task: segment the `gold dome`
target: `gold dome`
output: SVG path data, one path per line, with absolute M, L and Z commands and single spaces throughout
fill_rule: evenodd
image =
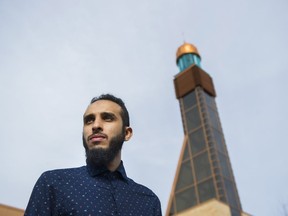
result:
M 185 43 L 178 48 L 176 55 L 176 61 L 178 61 L 178 60 L 182 55 L 190 53 L 195 54 L 199 56 L 201 58 L 199 53 L 196 47 L 193 45 L 185 42 Z

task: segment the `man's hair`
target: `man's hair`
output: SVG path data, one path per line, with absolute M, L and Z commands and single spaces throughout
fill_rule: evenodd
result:
M 129 114 L 124 102 L 123 103 L 122 99 L 116 97 L 110 94 L 103 94 L 97 97 L 92 98 L 91 102 L 89 103 L 91 104 L 97 101 L 102 100 L 108 100 L 113 102 L 117 104 L 121 107 L 121 111 L 120 114 L 122 118 L 123 124 L 123 126 L 125 126 L 129 127 L 130 125 Z

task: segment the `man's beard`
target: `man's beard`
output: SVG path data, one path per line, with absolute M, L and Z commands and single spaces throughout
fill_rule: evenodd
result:
M 87 164 L 91 164 L 91 165 L 99 167 L 100 166 L 106 166 L 111 162 L 113 161 L 116 156 L 120 151 L 122 148 L 125 138 L 125 130 L 123 130 L 122 133 L 112 138 L 107 148 L 95 148 L 89 149 L 86 141 L 83 134 L 82 138 L 83 140 L 83 145 L 85 149 L 86 155 Z

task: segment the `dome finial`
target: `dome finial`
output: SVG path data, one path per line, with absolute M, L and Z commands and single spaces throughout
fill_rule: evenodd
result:
M 185 38 L 185 34 L 186 33 L 182 32 L 183 42 L 184 45 L 186 43 Z

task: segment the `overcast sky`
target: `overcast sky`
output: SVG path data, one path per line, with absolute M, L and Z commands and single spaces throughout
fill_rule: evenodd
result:
M 176 50 L 185 40 L 197 46 L 201 56 L 203 69 L 213 77 L 217 95 L 216 100 L 243 210 L 257 216 L 276 216 L 284 215 L 284 206 L 288 210 L 288 158 L 287 124 L 288 96 L 288 59 L 288 0 L 243 0 L 239 1 L 217 0 L 157 0 L 135 1 L 131 0 L 105 1 L 94 0 L 80 1 L 73 0 L 27 1 L 0 0 L 0 168 L 1 172 L 0 185 L 0 203 L 22 208 L 26 207 L 32 188 L 42 172 L 51 169 L 81 166 L 85 164 L 85 156 L 81 141 L 82 127 L 82 116 L 91 98 L 102 93 L 112 93 L 124 99 L 130 113 L 134 136 L 130 141 L 124 144 L 123 160 L 129 177 L 149 187 L 159 196 L 165 214 L 184 136 L 182 126 L 179 105 L 174 93 L 173 78 L 178 72 L 175 62 Z

